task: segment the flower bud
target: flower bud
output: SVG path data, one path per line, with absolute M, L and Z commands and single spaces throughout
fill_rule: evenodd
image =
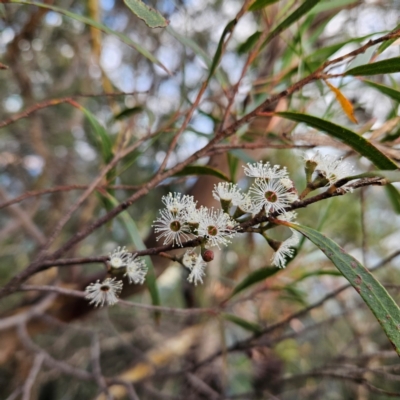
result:
M 211 262 L 214 258 L 214 253 L 213 251 L 209 249 L 206 249 L 201 252 L 202 259 L 206 262 Z

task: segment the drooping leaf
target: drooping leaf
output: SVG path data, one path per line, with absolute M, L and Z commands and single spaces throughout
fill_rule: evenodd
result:
M 235 182 L 236 180 L 236 175 L 237 169 L 239 165 L 239 159 L 232 154 L 231 153 L 227 153 L 227 158 L 230 176 L 230 181 Z
M 351 69 L 345 72 L 344 75 L 349 75 L 356 76 L 360 75 L 362 76 L 382 74 L 395 73 L 400 71 L 400 57 L 391 58 L 373 63 L 361 65 Z
M 340 90 L 331 84 L 327 81 L 325 81 L 325 82 L 330 89 L 335 95 L 343 110 L 349 119 L 354 123 L 358 123 L 357 119 L 355 118 L 353 105 L 352 104 L 343 94 Z
M 307 13 L 321 1 L 319 0 L 307 0 L 301 5 L 291 14 L 275 28 L 271 32 L 266 39 L 265 43 L 267 43 L 273 38 L 280 34 L 283 31 L 289 27 Z
M 394 210 L 397 214 L 400 214 L 400 194 L 396 187 L 388 183 L 385 187 L 386 192 Z
M 377 167 L 384 170 L 393 170 L 398 168 L 396 164 L 364 138 L 356 133 L 348 129 L 317 117 L 305 114 L 290 112 L 279 112 L 275 114 L 282 116 L 284 118 L 299 122 L 302 122 L 317 129 L 321 130 L 340 140 L 349 146 L 358 153 L 368 159 Z
M 367 305 L 371 310 L 382 327 L 397 353 L 400 357 L 400 309 L 386 290 L 374 277 L 370 272 L 353 257 L 347 253 L 333 241 L 312 228 L 290 223 L 290 227 L 300 232 L 322 250 L 359 294 Z
M 258 31 L 257 31 L 250 36 L 249 36 L 247 40 L 239 45 L 237 49 L 238 54 L 244 54 L 248 52 L 254 47 L 258 40 L 261 35 L 262 32 Z
M 100 23 L 90 18 L 69 11 L 59 7 L 47 4 L 30 1 L 18 0 L 10 0 L 11 3 L 31 5 L 51 10 L 67 16 L 80 22 L 98 29 L 104 32 L 118 37 L 122 41 L 129 46 L 135 49 L 152 62 L 158 65 L 162 68 L 168 73 L 169 73 L 168 69 L 155 57 L 147 50 L 131 39 L 127 36 L 119 32 L 115 31 Z
M 241 318 L 237 316 L 232 314 L 222 313 L 222 317 L 226 320 L 227 320 L 237 325 L 246 330 L 256 334 L 260 334 L 262 332 L 262 328 L 257 324 Z
M 124 2 L 128 7 L 136 16 L 144 21 L 150 28 L 165 27 L 168 25 L 168 22 L 158 11 L 147 5 L 140 0 L 124 0 Z
M 286 286 L 282 288 L 282 292 L 280 296 L 280 299 L 284 299 L 292 301 L 295 301 L 296 303 L 300 303 L 303 307 L 308 305 L 306 298 L 306 293 L 303 291 L 293 286 L 289 285 Z
M 290 284 L 292 285 L 306 279 L 310 277 L 317 276 L 322 276 L 326 275 L 331 276 L 342 276 L 342 275 L 339 271 L 333 270 L 320 270 L 316 271 L 308 272 L 302 275 L 293 282 Z
M 113 117 L 114 120 L 121 120 L 123 119 L 139 113 L 143 111 L 145 109 L 141 106 L 134 106 L 136 107 L 127 108 L 123 110 Z
M 357 2 L 359 0 L 326 0 L 317 5 L 311 12 L 313 14 L 319 14 L 333 9 L 338 8 L 342 9 L 347 6 Z
M 228 23 L 224 29 L 218 44 L 217 49 L 213 58 L 209 73 L 207 80 L 210 80 L 216 69 L 217 68 L 221 58 L 226 36 L 232 32 L 237 23 L 238 22 L 236 18 L 228 22 Z
M 210 68 L 212 64 L 212 60 L 206 52 L 193 40 L 186 36 L 180 34 L 174 30 L 171 26 L 167 26 L 166 29 L 167 32 L 185 46 L 189 48 L 204 61 L 209 68 Z M 220 69 L 216 69 L 215 75 L 218 80 L 223 87 L 228 86 L 229 82 L 227 78 Z
M 196 165 L 192 166 L 187 166 L 180 171 L 173 175 L 174 176 L 185 176 L 194 175 L 198 176 L 203 175 L 208 175 L 216 177 L 229 182 L 230 180 L 225 174 L 218 170 L 214 168 L 207 166 L 199 166 Z
M 84 113 L 92 128 L 91 132 L 95 142 L 98 144 L 98 147 L 101 151 L 103 158 L 105 164 L 109 163 L 113 156 L 112 146 L 112 142 L 110 137 L 108 133 L 104 127 L 91 112 L 82 106 L 79 105 L 79 109 Z
M 278 0 L 255 0 L 250 6 L 248 9 L 248 11 L 256 11 L 262 9 L 267 6 L 277 2 Z
M 398 91 L 390 87 L 380 84 L 367 80 L 363 80 L 362 82 L 376 89 L 382 93 L 388 96 L 394 100 L 398 102 L 400 102 L 400 91 Z
M 231 297 L 239 293 L 249 287 L 264 280 L 280 271 L 281 269 L 274 267 L 264 267 L 252 272 L 235 287 L 232 292 Z
M 377 54 L 380 54 L 394 43 L 397 39 L 398 38 L 395 38 L 382 42 L 377 51 Z M 393 29 L 393 31 L 400 29 L 400 24 Z

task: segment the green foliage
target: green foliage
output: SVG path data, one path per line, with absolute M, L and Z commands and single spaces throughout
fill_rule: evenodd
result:
M 395 73 L 400 71 L 400 57 L 391 58 L 373 63 L 362 65 L 350 69 L 345 72 L 345 75 L 351 75 L 355 76 L 362 75 L 360 76 L 375 75 L 382 74 Z
M 400 309 L 392 298 L 381 284 L 374 278 L 372 274 L 353 257 L 348 254 L 334 242 L 317 231 L 311 228 L 295 224 L 289 224 L 292 228 L 297 230 L 315 244 L 318 248 L 322 250 L 359 294 L 371 310 L 382 327 L 396 351 L 400 355 L 400 337 L 399 333 L 400 321 Z

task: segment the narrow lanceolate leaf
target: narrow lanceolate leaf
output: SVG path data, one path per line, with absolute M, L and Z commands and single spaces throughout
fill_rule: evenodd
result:
M 236 18 L 235 18 L 228 23 L 224 29 L 217 47 L 217 49 L 213 59 L 212 62 L 207 80 L 210 80 L 216 69 L 219 63 L 222 56 L 223 47 L 225 42 L 225 39 L 228 34 L 232 32 L 237 23 L 238 22 Z
M 307 0 L 300 6 L 291 14 L 275 28 L 273 30 L 267 37 L 266 42 L 269 42 L 273 38 L 289 27 L 307 13 L 321 1 L 319 0 Z
M 12 3 L 20 4 L 31 5 L 51 10 L 67 16 L 71 18 L 98 29 L 106 33 L 117 36 L 120 40 L 129 46 L 135 49 L 152 62 L 158 65 L 162 68 L 169 73 L 168 69 L 155 57 L 148 51 L 137 43 L 132 40 L 127 36 L 119 32 L 115 31 L 100 23 L 90 18 L 69 11 L 62 8 L 47 4 L 30 1 L 16 0 L 8 0 Z
M 256 11 L 262 9 L 267 6 L 277 2 L 278 0 L 255 0 L 251 5 L 248 10 L 249 11 Z
M 214 168 L 207 166 L 187 166 L 172 176 L 187 176 L 194 175 L 198 176 L 203 175 L 208 175 L 216 177 L 229 182 L 230 180 L 225 174 L 218 170 Z
M 347 116 L 353 123 L 358 123 L 358 122 L 354 115 L 354 109 L 352 104 L 343 94 L 340 90 L 331 84 L 327 81 L 325 81 L 325 82 L 331 91 L 335 94 L 336 98 Z
M 398 38 L 395 38 L 388 40 L 382 43 L 379 47 L 377 51 L 377 54 L 380 54 L 393 44 L 397 39 Z M 397 30 L 400 29 L 400 25 L 399 23 L 392 31 L 392 32 Z
M 345 72 L 345 75 L 352 75 L 354 76 L 359 75 L 363 76 L 370 75 L 384 74 L 391 73 L 395 73 L 400 71 L 400 57 L 392 58 L 368 64 L 358 66 L 349 70 Z
M 305 114 L 290 112 L 279 112 L 275 114 L 282 116 L 284 118 L 299 122 L 302 122 L 317 129 L 321 130 L 340 140 L 349 146 L 358 153 L 371 161 L 377 168 L 385 170 L 393 170 L 398 168 L 396 164 L 364 138 L 356 133 L 348 129 L 317 117 Z
M 168 22 L 158 11 L 147 5 L 140 0 L 124 0 L 124 2 L 137 17 L 141 19 L 151 28 L 162 27 L 166 27 L 168 24 Z
M 396 187 L 388 183 L 385 187 L 386 192 L 394 210 L 397 214 L 400 214 L 400 194 Z
M 235 295 L 249 287 L 264 280 L 280 271 L 281 269 L 274 267 L 265 267 L 257 270 L 251 273 L 233 289 L 233 291 L 231 295 L 231 297 Z
M 229 321 L 239 326 L 244 329 L 256 334 L 260 334 L 262 332 L 262 328 L 257 324 L 241 318 L 236 316 L 236 315 L 224 313 L 223 312 L 222 316 L 224 319 Z
M 295 224 L 287 224 L 292 228 L 300 232 L 322 250 L 360 295 L 364 301 L 373 313 L 382 327 L 397 353 L 400 357 L 400 309 L 392 298 L 385 289 L 364 266 L 359 263 L 355 258 L 348 254 L 339 246 L 333 241 L 312 228 L 307 227 Z
M 398 102 L 400 102 L 400 91 L 398 91 L 390 87 L 366 80 L 363 80 L 362 82 L 376 89 L 382 93 L 388 96 L 394 100 Z
M 107 131 L 104 127 L 96 118 L 90 111 L 81 106 L 79 108 L 85 115 L 91 126 L 92 130 L 92 136 L 97 144 L 99 149 L 100 149 L 103 157 L 104 163 L 106 164 L 110 162 L 113 156 L 112 145 L 111 139 Z

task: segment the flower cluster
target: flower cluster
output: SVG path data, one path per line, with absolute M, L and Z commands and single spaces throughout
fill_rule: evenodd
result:
M 128 277 L 129 283 L 142 284 L 144 283 L 148 268 L 143 260 L 128 252 L 125 247 L 117 247 L 109 256 L 108 263 L 110 274 L 121 275 Z M 86 289 L 87 294 L 86 298 L 96 306 L 112 305 L 118 302 L 118 297 L 121 291 L 122 291 L 123 283 L 115 278 L 106 278 L 103 282 L 98 281 L 89 285 Z
M 254 180 L 246 194 L 235 183 L 223 182 L 216 184 L 211 195 L 220 202 L 221 209 L 199 207 L 193 197 L 179 193 L 171 193 L 161 198 L 164 205 L 153 225 L 158 240 L 162 240 L 164 245 L 186 247 L 190 246 L 189 240 L 196 238 L 201 246 L 201 254 L 197 254 L 194 249 L 187 250 L 178 261 L 189 270 L 188 281 L 196 285 L 204 281 L 206 263 L 213 259 L 214 255 L 208 247 L 228 245 L 233 237 L 242 230 L 240 223 L 255 216 L 266 217 L 257 229 L 274 251 L 271 261 L 277 267 L 284 268 L 289 258 L 294 257 L 295 249 L 301 237 L 296 231 L 289 227 L 291 234 L 289 238 L 283 241 L 274 240 L 266 233 L 280 221 L 291 223 L 296 219 L 296 212 L 286 210 L 299 199 L 296 189 L 285 167 L 273 166 L 268 162 L 247 163 L 244 167 L 244 174 Z M 322 156 L 318 152 L 311 157 L 305 158 L 307 181 L 307 192 L 325 186 L 334 184 L 348 175 L 351 170 L 345 163 L 329 155 Z M 134 255 L 127 252 L 125 247 L 117 247 L 109 256 L 108 264 L 110 274 L 123 274 L 131 282 L 143 284 L 147 271 L 146 263 Z M 122 282 L 110 277 L 102 282 L 93 283 L 86 288 L 87 298 L 97 306 L 110 305 L 115 304 L 122 289 Z M 344 185 L 345 190 L 352 190 Z

